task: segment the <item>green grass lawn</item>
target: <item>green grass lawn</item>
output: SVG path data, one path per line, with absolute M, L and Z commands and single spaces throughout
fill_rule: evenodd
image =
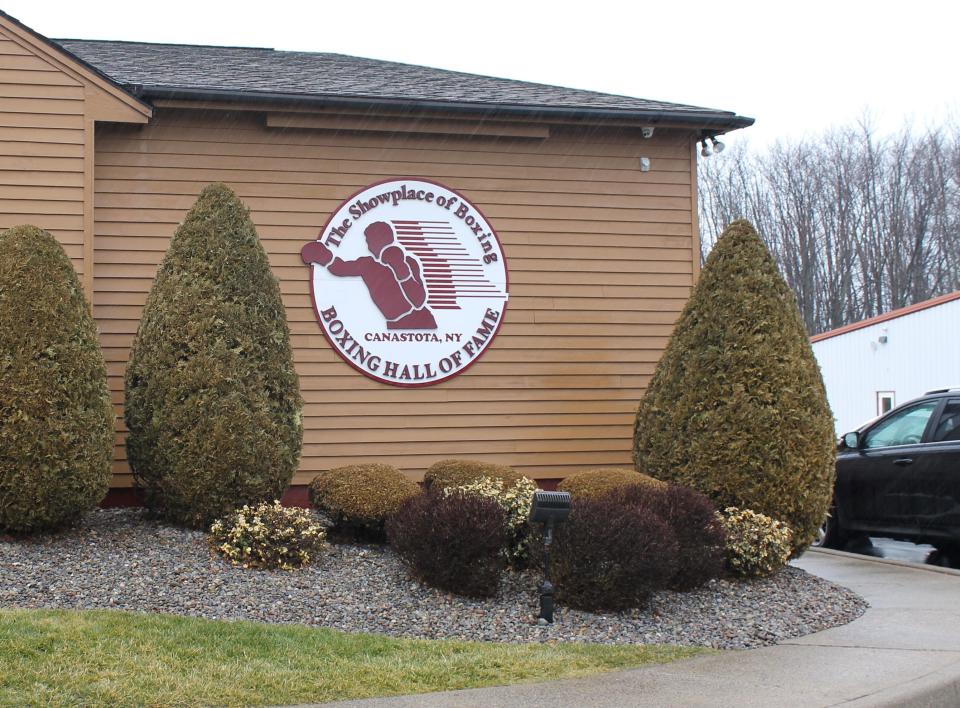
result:
M 0 611 L 0 706 L 135 705 L 165 706 L 291 704 L 466 688 L 573 677 L 690 657 L 709 650 L 671 646 L 611 646 L 584 644 L 519 645 L 444 641 L 406 640 L 298 626 L 213 621 L 164 615 L 144 615 L 105 611 Z

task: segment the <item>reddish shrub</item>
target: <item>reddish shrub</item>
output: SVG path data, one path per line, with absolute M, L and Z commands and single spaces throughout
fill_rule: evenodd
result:
M 644 508 L 626 504 L 620 495 L 613 493 L 597 498 L 586 498 L 575 501 L 569 519 L 558 527 L 552 568 L 558 600 L 572 607 L 587 610 L 620 610 L 645 605 L 653 591 L 666 587 L 676 573 L 678 544 L 668 524 Z
M 725 532 L 716 514 L 716 508 L 706 496 L 690 488 L 672 484 L 659 488 L 638 485 L 622 490 L 619 496 L 626 505 L 642 509 L 663 519 L 671 528 L 677 543 L 677 569 L 669 584 L 672 589 L 682 591 L 693 589 L 722 574 L 724 569 Z
M 504 564 L 504 550 L 506 542 L 504 513 L 496 499 L 454 492 L 446 495 L 437 491 L 428 491 L 408 499 L 388 522 L 386 528 L 389 541 L 413 574 L 427 584 L 457 594 L 481 597 L 497 593 Z

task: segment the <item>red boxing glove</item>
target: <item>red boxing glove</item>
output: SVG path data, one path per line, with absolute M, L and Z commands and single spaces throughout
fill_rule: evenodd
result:
M 305 245 L 301 250 L 301 257 L 304 263 L 308 265 L 314 263 L 318 264 L 322 266 L 327 266 L 333 259 L 333 254 L 326 246 L 318 241 L 314 241 Z

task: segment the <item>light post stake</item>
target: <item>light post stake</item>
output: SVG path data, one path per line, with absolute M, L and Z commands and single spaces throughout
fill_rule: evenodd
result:
M 553 541 L 554 521 L 551 517 L 545 524 L 544 539 L 544 578 L 540 588 L 540 608 L 539 619 L 544 620 L 548 623 L 553 623 L 554 605 L 554 587 L 550 579 L 550 549 Z
M 563 522 L 569 516 L 571 505 L 570 494 L 566 492 L 560 492 L 536 491 L 530 513 L 530 522 L 544 523 L 544 549 L 543 553 L 544 579 L 539 589 L 540 603 L 540 611 L 538 619 L 540 623 L 553 623 L 554 607 L 554 586 L 550 578 L 550 552 L 553 540 L 555 524 Z

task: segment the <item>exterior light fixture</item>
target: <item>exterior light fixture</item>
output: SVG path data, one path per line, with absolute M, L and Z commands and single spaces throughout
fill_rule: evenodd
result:
M 541 624 L 552 623 L 554 610 L 554 587 L 550 579 L 550 549 L 553 539 L 553 533 L 555 524 L 564 522 L 570 514 L 571 506 L 571 494 L 567 492 L 535 491 L 529 519 L 532 523 L 544 523 L 544 579 L 539 589 L 540 599 L 540 611 L 538 620 Z
M 703 131 L 701 134 L 701 138 L 700 143 L 702 147 L 700 155 L 704 157 L 708 157 L 714 154 L 718 154 L 726 148 L 725 144 L 717 140 L 716 136 Z

